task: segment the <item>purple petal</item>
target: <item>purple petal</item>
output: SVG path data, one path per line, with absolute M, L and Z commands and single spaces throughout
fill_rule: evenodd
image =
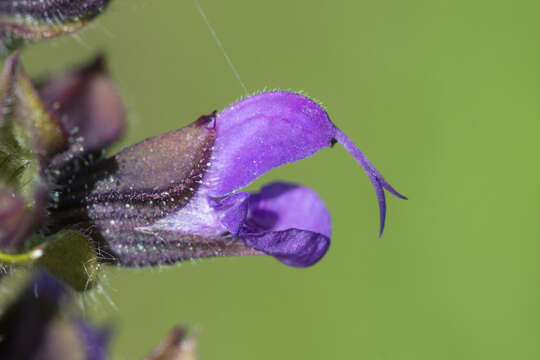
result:
M 316 103 L 302 95 L 279 91 L 251 96 L 227 108 L 216 117 L 216 137 L 212 163 L 207 176 L 210 193 L 215 196 L 223 196 L 248 184 L 261 175 L 275 167 L 306 158 L 326 146 L 330 146 L 335 134 L 335 127 L 330 121 L 325 111 Z
M 314 191 L 304 186 L 282 183 L 273 183 L 262 188 L 260 192 L 251 196 L 249 200 L 249 209 L 244 228 L 239 236 L 250 246 L 267 254 L 272 255 L 282 262 L 290 266 L 301 267 L 309 266 L 319 261 L 328 249 L 330 243 L 331 227 L 331 221 L 329 212 L 321 199 Z
M 294 228 L 316 232 L 324 235 L 330 238 L 331 232 L 331 218 L 328 210 L 322 200 L 315 191 L 305 186 L 281 182 L 277 182 L 264 186 L 259 193 L 253 194 L 249 199 L 249 212 L 246 221 L 251 232 L 260 231 L 279 231 Z
M 218 217 L 221 218 L 221 223 L 232 235 L 237 236 L 246 218 L 248 210 L 248 199 L 250 198 L 250 194 L 245 192 L 239 192 L 226 197 L 220 201 L 216 201 L 212 206 L 215 211 L 219 214 L 222 214 Z
M 330 242 L 329 238 L 321 234 L 309 231 L 296 229 L 290 229 L 288 230 L 248 234 L 242 234 L 241 236 L 248 246 L 273 256 L 284 264 L 295 267 L 305 267 L 313 265 L 323 257 L 329 248 Z
M 111 80 L 106 74 L 105 63 L 103 56 L 98 57 L 79 69 L 46 80 L 39 88 L 40 97 L 52 115 L 60 121 L 68 137 L 81 138 L 78 143 L 84 147 L 86 151 L 100 150 L 117 140 L 123 133 L 126 125 L 124 108 L 120 97 Z
M 211 165 L 205 178 L 205 188 L 211 196 L 223 196 L 241 188 L 272 168 L 308 157 L 324 147 L 330 146 L 339 141 L 355 158 L 367 173 L 375 189 L 380 209 L 380 235 L 384 227 L 386 208 L 383 188 L 399 197 L 405 198 L 394 190 L 350 139 L 332 123 L 324 109 L 314 101 L 302 95 L 283 91 L 273 91 L 252 96 L 232 105 L 219 114 L 216 120 L 216 138 Z

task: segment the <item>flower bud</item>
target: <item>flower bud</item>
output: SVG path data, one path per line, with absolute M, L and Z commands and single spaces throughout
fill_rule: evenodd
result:
M 35 1 L 1 0 L 0 5 L 0 55 L 4 55 L 24 41 L 34 41 L 42 39 L 75 32 L 81 28 L 98 15 L 106 8 L 110 0 L 45 0 Z

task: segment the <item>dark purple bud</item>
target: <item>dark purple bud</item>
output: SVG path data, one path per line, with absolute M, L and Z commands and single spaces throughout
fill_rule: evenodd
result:
M 125 113 L 122 101 L 112 81 L 107 74 L 104 57 L 99 56 L 91 62 L 79 68 L 42 81 L 38 87 L 40 96 L 45 106 L 49 111 L 61 124 L 66 137 L 71 138 L 71 143 L 76 143 L 84 148 L 88 152 L 101 150 L 116 141 L 123 133 L 125 129 Z
M 109 5 L 110 0 L 33 0 L 26 1 L 16 0 L 0 0 L 0 43 L 2 47 L 0 54 L 5 52 L 16 45 L 22 40 L 30 40 L 34 41 L 39 39 L 48 38 L 77 31 L 102 12 Z

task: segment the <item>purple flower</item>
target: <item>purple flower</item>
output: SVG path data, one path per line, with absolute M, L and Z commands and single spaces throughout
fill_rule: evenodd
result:
M 4 253 L 17 253 L 36 243 L 36 237 L 29 243 L 29 235 L 38 231 L 38 247 L 25 258 L 31 262 L 40 255 L 39 263 L 81 291 L 97 279 L 85 280 L 86 266 L 92 263 L 97 273 L 100 262 L 129 266 L 148 266 L 174 263 L 188 259 L 232 255 L 270 255 L 289 266 L 306 267 L 318 262 L 329 249 L 331 231 L 330 214 L 320 197 L 312 190 L 304 186 L 280 182 L 269 184 L 254 194 L 240 190 L 259 176 L 275 167 L 303 159 L 326 147 L 340 142 L 365 170 L 375 189 L 380 209 L 380 235 L 384 228 L 386 209 L 384 189 L 401 198 L 350 139 L 331 122 L 325 109 L 307 97 L 293 92 L 275 91 L 253 95 L 219 112 L 204 116 L 184 128 L 142 141 L 109 158 L 104 157 L 103 149 L 119 137 L 124 128 L 124 112 L 119 98 L 104 70 L 103 60 L 99 58 L 89 65 L 42 82 L 34 88 L 16 57 L 8 59 L 0 85 L 0 99 L 3 109 L 4 138 L 0 140 L 0 153 L 5 159 L 0 165 L 0 218 L 5 219 L 0 225 L 0 259 L 19 259 Z M 19 142 L 18 133 L 25 134 L 27 141 Z
M 102 12 L 111 0 L 39 0 L 24 1 L 18 0 L 0 0 L 0 54 L 4 53 L 22 41 L 27 40 L 33 41 L 56 36 L 77 31 Z
M 323 148 L 339 142 L 354 156 L 367 173 L 375 188 L 380 207 L 382 235 L 386 210 L 384 189 L 403 197 L 393 189 L 347 136 L 333 124 L 321 106 L 303 95 L 282 91 L 273 91 L 252 96 L 229 107 L 219 114 L 204 116 L 183 129 L 145 140 L 69 179 L 70 184 L 61 184 L 70 190 L 57 204 L 56 215 L 70 223 L 90 224 L 94 230 L 91 235 L 100 248 L 104 248 L 113 262 L 128 266 L 139 266 L 173 263 L 187 259 L 213 256 L 269 254 L 287 265 L 302 267 L 313 265 L 325 254 L 329 246 L 331 230 L 330 216 L 324 204 L 315 192 L 303 186 L 281 183 L 270 184 L 255 195 L 238 190 L 272 168 L 308 157 Z M 73 209 L 85 205 L 82 217 L 71 216 Z

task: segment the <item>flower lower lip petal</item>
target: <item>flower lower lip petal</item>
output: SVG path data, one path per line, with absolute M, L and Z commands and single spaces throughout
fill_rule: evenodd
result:
M 332 227 L 330 214 L 324 203 L 317 193 L 308 187 L 296 184 L 281 182 L 274 182 L 263 187 L 258 193 L 252 194 L 249 200 L 249 211 L 246 220 L 248 227 L 251 225 L 258 231 L 279 231 L 294 228 L 312 231 L 330 237 Z
M 295 267 L 305 267 L 310 266 L 318 262 L 326 253 L 330 244 L 330 239 L 324 235 L 310 231 L 298 229 L 288 229 L 288 230 L 249 234 L 241 234 L 242 239 L 251 247 L 273 256 L 281 262 L 287 265 Z
M 239 236 L 247 245 L 274 257 L 285 264 L 296 267 L 304 267 L 312 265 L 321 259 L 328 249 L 330 243 L 331 225 L 330 213 L 321 198 L 311 189 L 307 187 L 290 183 L 276 182 L 265 186 L 257 193 L 251 195 L 248 202 L 248 212 Z

